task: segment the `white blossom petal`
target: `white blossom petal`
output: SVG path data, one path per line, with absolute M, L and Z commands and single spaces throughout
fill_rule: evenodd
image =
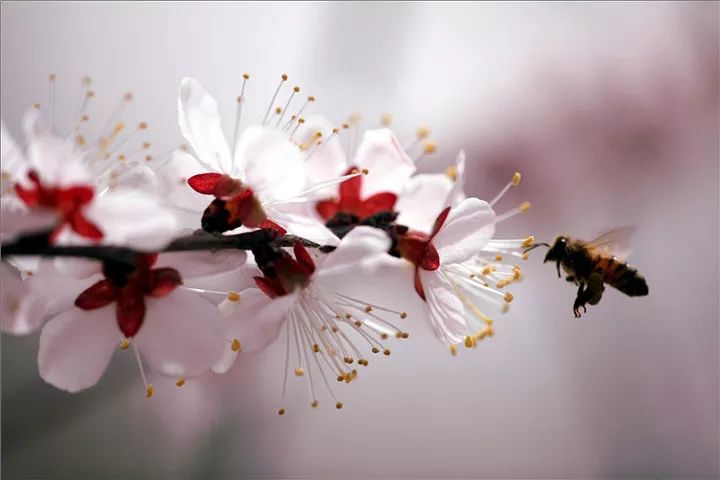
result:
M 199 295 L 181 288 L 177 288 L 169 294 L 160 298 L 146 297 L 146 315 L 142 326 L 134 338 L 135 343 L 150 367 L 155 371 L 167 375 L 193 377 L 206 373 L 214 363 L 220 359 L 225 343 L 219 315 L 215 307 Z
M 41 332 L 38 359 L 40 375 L 47 382 L 58 388 L 73 393 L 92 386 L 101 378 L 122 336 L 115 320 L 115 309 L 113 305 L 102 308 L 88 311 L 72 308 L 62 313 L 48 322 Z
M 292 138 L 299 144 L 303 144 L 309 141 L 316 132 L 322 132 L 322 144 L 309 151 L 313 152 L 305 163 L 307 181 L 306 187 L 341 176 L 349 167 L 344 149 L 338 136 L 332 134 L 333 126 L 324 116 L 314 115 L 307 118 Z M 338 187 L 329 187 L 317 193 L 316 196 L 330 196 L 336 191 Z
M 450 282 L 445 277 L 440 270 L 432 271 L 420 270 L 420 277 L 426 297 L 427 306 L 429 310 L 431 322 L 438 337 L 443 341 L 449 344 L 456 344 L 462 342 L 467 331 L 467 325 L 464 319 L 464 306 Z
M 457 156 L 455 168 L 455 177 L 452 188 L 447 197 L 447 199 L 443 207 L 449 206 L 454 207 L 458 206 L 467 198 L 464 191 L 465 180 L 466 160 L 465 152 L 461 150 Z
M 319 265 L 314 277 L 314 281 L 322 281 L 333 284 L 337 276 L 346 276 L 361 269 L 371 266 L 381 257 L 385 256 L 391 245 L 391 241 L 387 233 L 379 229 L 365 226 L 358 226 L 345 236 L 335 250 L 327 255 Z
M 276 130 L 258 126 L 245 129 L 238 142 L 236 157 L 236 165 L 241 177 L 255 192 L 262 202 L 289 199 L 300 193 L 305 185 L 304 156 L 298 147 L 289 141 L 286 136 Z
M 353 164 L 359 168 L 368 169 L 369 173 L 363 177 L 362 197 L 366 198 L 376 193 L 383 192 L 401 193 L 406 182 L 416 170 L 414 162 L 406 153 L 392 131 L 388 129 L 367 130 L 359 146 Z
M 442 264 L 456 263 L 467 259 L 478 252 L 491 239 L 495 229 L 495 214 L 491 207 L 484 201 L 474 198 L 467 198 L 458 207 L 451 210 L 443 226 L 434 238 L 433 243 L 437 250 Z
M 294 304 L 298 296 L 297 292 L 271 299 L 258 289 L 252 288 L 240 292 L 240 301 L 235 304 L 224 319 L 227 339 L 238 339 L 244 352 L 254 352 L 263 349 L 277 337 L 281 326 L 289 310 Z
M 2 332 L 17 335 L 25 335 L 38 329 L 42 324 L 45 313 L 45 303 L 43 299 L 33 294 L 29 286 L 25 283 L 17 270 L 3 261 L 0 265 L 0 280 L 2 287 L 0 294 L 0 311 Z
M 178 101 L 179 113 L 179 122 L 181 133 L 192 147 L 199 159 L 208 170 L 230 174 L 232 166 L 229 146 L 222 131 L 217 102 L 195 79 L 186 77 L 181 82 Z
M 156 267 L 169 267 L 177 269 L 183 279 L 213 275 L 231 270 L 235 270 L 244 265 L 247 256 L 244 250 L 229 250 L 207 251 L 190 251 L 166 252 L 159 255 Z
M 445 174 L 418 174 L 408 180 L 403 191 L 399 195 L 395 210 L 400 212 L 396 222 L 416 230 L 429 233 L 437 216 L 443 210 L 447 198 L 453 187 L 453 181 Z
M 338 245 L 340 241 L 337 236 L 320 221 L 312 218 L 279 210 L 273 207 L 265 210 L 270 219 L 282 227 L 286 229 L 289 234 L 293 234 L 322 245 Z

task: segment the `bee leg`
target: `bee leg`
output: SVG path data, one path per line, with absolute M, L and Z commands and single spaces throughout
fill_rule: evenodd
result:
M 579 309 L 583 307 L 583 312 L 586 312 L 585 304 L 587 303 L 587 291 L 584 284 L 580 283 L 577 293 L 575 301 L 574 300 L 573 310 L 575 318 L 580 318 L 581 316 Z
M 604 276 L 602 270 L 595 270 L 588 278 L 586 291 L 588 292 L 587 304 L 596 305 L 601 299 L 605 288 L 604 285 Z
M 556 263 L 557 273 L 559 278 L 562 278 L 560 267 L 561 267 L 561 262 L 559 261 L 557 262 Z

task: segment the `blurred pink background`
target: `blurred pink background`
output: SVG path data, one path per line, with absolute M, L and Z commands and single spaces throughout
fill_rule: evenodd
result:
M 251 72 L 245 119 L 260 119 L 281 71 L 319 99 L 314 109 L 339 123 L 352 111 L 364 114 L 363 128 L 376 127 L 381 113 L 392 112 L 401 139 L 410 139 L 417 125 L 428 123 L 441 149 L 421 164 L 424 171 L 443 170 L 463 147 L 469 156 L 468 193 L 490 199 L 517 169 L 523 173 L 523 183 L 497 206 L 501 212 L 526 199 L 534 203 L 531 212 L 501 225 L 502 237 L 533 235 L 548 242 L 561 232 L 587 239 L 607 227 L 630 224 L 638 227 L 632 261 L 648 279 L 651 296 L 632 300 L 612 290 L 580 320 L 572 318 L 573 291 L 537 253 L 524 264 L 525 280 L 514 287 L 513 310 L 497 320 L 496 337 L 454 358 L 421 328 L 409 341 L 394 346 L 392 358 L 374 364 L 360 380 L 342 389 L 345 410 L 307 408 L 303 388 L 290 389 L 292 412 L 281 418 L 275 412 L 282 380 L 282 344 L 244 359 L 229 376 L 207 378 L 145 400 L 132 361 L 118 353 L 100 385 L 71 397 L 41 382 L 35 362 L 37 338 L 2 337 L 2 467 L 5 478 L 167 478 L 596 477 L 718 477 L 718 266 L 718 4 L 714 2 L 502 3 L 14 3 L 1 4 L 1 116 L 16 136 L 24 109 L 47 98 L 47 73 L 57 73 L 57 123 L 68 126 L 77 108 L 81 76 L 91 74 L 97 95 L 91 116 L 105 118 L 123 92 L 131 90 L 136 98 L 127 116 L 150 123 L 150 139 L 159 153 L 181 143 L 176 118 L 176 91 L 182 76 L 196 76 L 220 102 L 226 126 L 230 130 L 242 72 Z

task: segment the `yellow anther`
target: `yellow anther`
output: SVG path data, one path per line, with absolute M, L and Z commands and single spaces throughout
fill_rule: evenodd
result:
M 373 311 L 373 308 L 369 305 L 365 307 L 365 312 L 368 313 L 369 313 Z
M 359 123 L 362 119 L 362 117 L 361 115 L 357 113 L 354 113 L 349 116 L 349 122 L 351 125 L 355 125 Z
M 456 344 L 450 344 L 449 348 L 452 356 L 456 356 L 457 354 L 457 348 Z
M 75 140 L 77 145 L 81 147 L 85 145 L 87 143 L 85 137 L 82 135 L 77 135 Z
M 445 171 L 446 176 L 450 178 L 453 182 L 457 180 L 458 174 L 457 168 L 453 165 L 454 166 L 449 166 Z
M 495 260 L 499 262 L 503 260 L 503 256 L 498 254 L 498 255 L 495 256 Z
M 423 144 L 423 152 L 426 154 L 431 154 L 436 152 L 437 150 L 437 144 L 434 140 L 430 139 L 427 139 Z
M 510 308 L 510 303 L 505 303 L 501 308 L 501 313 L 503 313 L 503 314 L 508 312 Z
M 390 113 L 386 113 L 382 114 L 380 119 L 381 125 L 385 127 L 389 127 L 392 124 L 393 120 L 393 115 Z
M 512 186 L 517 186 L 520 184 L 522 176 L 520 172 L 515 172 L 512 177 L 511 184 L 512 182 Z
M 520 212 L 527 212 L 531 207 L 531 203 L 528 201 L 524 201 L 526 202 L 521 203 L 519 207 Z
M 304 124 L 305 123 L 305 119 L 301 117 L 301 118 L 298 119 L 298 123 L 300 124 Z
M 283 416 L 286 412 L 284 408 L 280 408 L 278 411 L 278 415 L 282 416 L 282 414 Z
M 287 81 L 288 79 L 288 75 L 285 73 L 284 73 L 281 75 L 282 81 Z
M 365 168 L 361 170 L 361 173 L 365 175 L 368 175 L 369 174 L 369 170 Z
M 57 76 L 53 73 L 52 73 L 48 75 L 48 80 L 51 81 L 55 81 L 56 77 Z
M 294 94 L 295 93 L 299 93 L 300 92 L 300 88 L 299 86 L 295 86 L 293 89 Z
M 471 336 L 466 336 L 464 342 L 465 346 L 468 348 L 472 348 L 474 345 L 474 338 Z
M 506 292 L 504 296 L 504 300 L 509 303 L 512 302 L 513 298 L 514 298 L 512 294 L 510 292 Z
M 250 77 L 251 76 L 247 73 L 243 73 L 243 76 L 242 74 L 243 79 L 248 80 Z
M 307 97 L 307 100 L 310 102 L 314 102 L 316 99 L 316 97 L 311 95 Z
M 312 348 L 314 353 L 318 353 L 320 352 L 320 348 L 318 344 L 314 344 Z
M 355 326 L 358 327 L 362 327 L 362 321 L 358 320 L 357 319 L 354 323 Z
M 145 142 L 142 144 L 142 148 L 147 150 L 150 149 L 152 144 L 149 142 Z
M 336 405 L 336 409 L 342 409 L 343 407 L 343 406 L 342 402 L 337 402 Z
M 374 346 L 371 350 L 372 352 L 377 354 L 380 351 L 379 348 L 375 347 Z
M 276 114 L 278 114 L 282 113 L 282 108 L 280 106 L 276 106 L 275 111 Z
M 352 364 L 354 362 L 353 358 L 349 357 L 344 357 L 343 361 L 347 364 Z
M 513 279 L 516 280 L 520 280 L 522 275 L 522 273 L 520 268 L 516 266 L 517 267 L 513 267 Z
M 177 387 L 181 387 L 185 385 L 186 381 L 183 377 L 180 377 L 175 383 L 175 384 Z
M 338 327 L 333 325 L 331 329 L 332 331 L 332 332 L 336 333 L 338 331 Z
M 239 293 L 232 291 L 227 293 L 227 299 L 232 302 L 236 302 L 240 301 L 241 298 Z
M 407 318 L 407 313 L 405 312 L 401 312 L 400 314 L 400 318 L 403 319 Z
M 40 109 L 41 105 L 40 103 L 34 103 L 32 106 L 35 110 Z
M 494 329 L 492 326 L 488 326 L 486 329 L 488 338 L 489 337 L 493 337 L 495 333 Z
M 403 332 L 402 334 L 402 338 L 405 339 L 409 338 L 409 333 L 407 332 Z
M 383 352 L 385 356 L 387 356 L 391 355 L 391 353 L 390 349 L 385 348 Z
M 81 120 L 81 122 L 88 122 L 89 120 L 89 115 L 85 114 L 86 115 L 82 115 Z
M 340 382 L 344 381 L 345 377 L 344 375 L 340 374 L 339 376 L 338 374 L 337 381 Z
M 350 313 L 346 313 L 345 316 L 346 319 L 348 319 L 352 318 L 352 315 Z
M 381 335 L 381 339 L 385 340 L 389 337 L 387 333 L 382 333 Z
M 416 135 L 417 139 L 422 140 L 426 138 L 430 135 L 430 129 L 426 126 L 420 126 L 416 131 Z
M 295 368 L 294 372 L 296 376 L 300 377 L 304 376 L 304 369 L 300 367 L 296 368 Z
M 524 260 L 527 260 L 529 258 L 529 254 L 527 253 L 523 253 L 521 257 L 523 261 Z
M 344 129 L 349 129 L 350 127 L 348 123 L 344 123 L 340 126 Z
M 319 406 L 319 402 L 317 400 L 313 400 L 311 404 L 312 409 L 313 408 L 317 408 Z
M 232 340 L 231 346 L 231 350 L 234 352 L 238 352 L 240 351 L 242 347 L 240 341 L 236 338 Z
M 482 271 L 482 275 L 486 275 L 485 276 L 489 275 L 493 271 L 491 267 L 489 266 L 485 266 Z
M 526 248 L 534 245 L 535 244 L 535 240 L 534 236 L 528 236 L 523 242 L 521 246 Z
M 128 339 L 124 339 L 120 342 L 119 347 L 124 350 L 125 350 L 129 348 L 130 344 Z
M 151 385 L 147 385 L 146 390 L 146 398 L 151 398 L 154 394 L 154 387 Z
M 121 153 L 122 154 L 118 154 L 117 158 L 119 161 L 123 161 L 126 160 L 126 156 L 125 155 Z
M 143 121 L 139 123 L 137 128 L 140 130 L 144 130 L 148 128 L 148 126 L 147 122 Z
M 400 339 L 403 338 L 403 332 L 397 331 L 395 335 L 396 337 L 396 338 Z

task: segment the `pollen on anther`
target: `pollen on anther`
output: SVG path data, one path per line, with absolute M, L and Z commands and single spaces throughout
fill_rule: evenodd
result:
M 450 351 L 452 356 L 456 356 L 457 354 L 457 348 L 456 344 L 451 344 L 450 347 Z
M 232 340 L 231 346 L 231 350 L 234 352 L 238 352 L 240 351 L 242 347 L 240 341 L 236 338 Z
M 453 166 L 448 167 L 445 171 L 445 175 L 451 179 L 452 181 L 456 181 L 458 176 L 458 174 L 457 167 L 453 165 Z
M 379 348 L 375 347 L 373 347 L 371 351 L 376 354 L 380 352 Z
M 307 97 L 307 100 L 310 102 L 314 102 L 316 99 L 316 97 L 312 95 L 311 95 Z
M 498 255 L 495 256 L 495 260 L 499 262 L 503 260 L 503 256 L 498 254 Z
M 304 369 L 300 367 L 299 367 L 295 369 L 294 372 L 296 376 L 300 377 L 304 376 Z
M 400 318 L 403 319 L 407 318 L 407 313 L 405 312 L 401 312 L 400 314 Z
M 342 402 L 337 402 L 336 405 L 336 409 L 342 409 L 343 407 L 343 406 Z
M 520 212 L 527 212 L 531 207 L 531 203 L 528 201 L 524 201 L 526 202 L 521 203 L 519 207 L 518 208 Z
M 148 128 L 148 126 L 147 122 L 143 121 L 139 123 L 137 128 L 141 130 L 144 130 Z
M 300 88 L 299 86 L 295 86 L 293 89 L 294 94 L 295 93 L 299 93 L 300 92 Z
M 369 174 L 369 170 L 365 168 L 361 170 L 361 173 L 365 175 L 368 175 Z
M 276 114 L 278 114 L 282 113 L 282 108 L 280 106 L 276 106 L 275 111 Z
M 282 414 L 283 416 L 286 412 L 284 408 L 280 408 L 278 411 L 278 415 L 282 416 Z
M 32 106 L 35 110 L 40 109 L 41 105 L 40 103 L 34 103 Z
M 185 377 L 180 377 L 175 383 L 175 384 L 177 387 L 181 387 L 185 385 L 186 381 L 184 378 Z
M 474 338 L 471 336 L 466 336 L 465 339 L 464 343 L 465 347 L 470 348 L 474 347 L 475 343 L 474 342 Z
M 531 246 L 534 245 L 535 241 L 535 240 L 534 236 L 529 236 L 523 241 L 522 246 L 526 248 Z
M 240 301 L 241 298 L 239 293 L 232 291 L 230 292 L 228 292 L 227 297 L 228 300 L 232 302 L 236 302 Z
M 281 76 L 281 77 L 283 81 L 287 81 L 288 79 L 288 75 L 285 73 L 284 72 Z
M 128 339 L 124 339 L 120 342 L 119 347 L 124 350 L 125 350 L 129 348 L 130 344 Z
M 420 126 L 416 131 L 416 137 L 420 140 L 422 140 L 426 138 L 430 135 L 430 129 L 426 126 Z
M 504 296 L 504 300 L 509 303 L 512 302 L 513 298 L 514 298 L 512 294 L 510 292 L 506 292 Z
M 154 388 L 152 385 L 148 385 L 146 388 L 146 398 L 151 398 L 154 394 Z
M 382 340 L 384 340 L 388 339 L 388 334 L 386 333 L 382 333 L 380 336 Z
M 317 400 L 313 400 L 311 404 L 312 409 L 313 408 L 317 408 L 319 406 L 319 402 Z
M 426 154 L 431 154 L 436 152 L 437 150 L 437 144 L 434 140 L 430 139 L 427 139 L 423 144 L 423 152 Z
M 393 120 L 393 115 L 390 113 L 383 113 L 385 114 L 381 115 L 380 122 L 381 120 L 381 125 L 385 127 L 389 127 L 392 124 Z
M 320 348 L 318 344 L 314 344 L 312 348 L 314 353 L 318 353 L 320 352 Z
M 373 311 L 373 308 L 369 305 L 365 307 L 365 312 L 368 313 L 369 313 Z
M 515 172 L 513 175 L 511 182 L 513 186 L 517 186 L 520 184 L 522 176 L 520 172 Z
M 383 351 L 384 355 L 388 356 L 392 354 L 391 353 L 390 349 L 387 349 L 387 348 Z

